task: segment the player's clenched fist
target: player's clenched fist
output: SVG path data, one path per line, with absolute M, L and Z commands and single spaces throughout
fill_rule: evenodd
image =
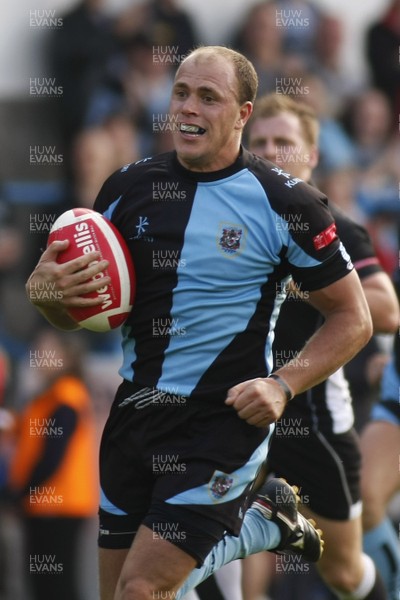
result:
M 258 427 L 265 427 L 279 419 L 285 408 L 287 400 L 285 394 L 281 388 L 274 380 L 265 378 L 256 378 L 256 379 L 245 381 L 231 388 L 228 392 L 225 404 L 232 406 L 237 412 L 239 417 L 251 425 Z

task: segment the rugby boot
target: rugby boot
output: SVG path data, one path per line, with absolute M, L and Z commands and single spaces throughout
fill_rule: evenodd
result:
M 317 562 L 321 557 L 323 550 L 322 530 L 315 528 L 315 523 L 312 519 L 308 520 L 299 512 L 297 507 L 300 499 L 297 494 L 298 488 L 290 486 L 284 479 L 273 478 L 265 482 L 258 491 L 250 507 L 257 510 L 268 520 L 277 524 L 281 534 L 281 542 L 277 547 L 268 551 L 279 554 L 298 554 L 305 560 L 311 562 Z

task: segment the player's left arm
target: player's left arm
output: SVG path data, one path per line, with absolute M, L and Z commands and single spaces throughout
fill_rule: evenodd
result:
M 369 340 L 372 334 L 372 321 L 366 298 L 357 272 L 353 270 L 344 277 L 333 283 L 321 289 L 310 292 L 309 301 L 325 318 L 324 323 L 308 341 L 295 360 L 275 372 L 283 377 L 294 394 L 298 394 L 323 381 L 331 374 L 355 356 Z
M 330 375 L 356 355 L 372 336 L 372 324 L 369 308 L 358 275 L 354 269 L 345 276 L 330 285 L 310 293 L 309 302 L 326 317 L 324 323 L 307 342 L 302 350 L 296 357 L 296 361 L 291 361 L 275 372 L 288 387 L 292 396 L 299 394 L 327 379 Z M 276 380 L 268 378 L 259 378 L 240 383 L 229 390 L 226 403 L 234 407 L 239 417 L 258 427 L 265 427 L 280 418 L 286 406 L 287 398 L 283 388 Z
M 373 326 L 374 333 L 395 333 L 399 326 L 399 305 L 394 287 L 389 277 L 383 270 L 372 274 L 366 277 L 362 277 L 361 281 L 364 293 L 370 310 Z
M 395 333 L 399 325 L 399 304 L 393 284 L 388 275 L 384 271 L 380 270 L 366 276 L 359 272 L 362 287 L 370 310 L 374 334 L 388 334 Z M 296 294 L 299 298 L 305 302 L 309 302 L 309 295 L 301 292 L 292 280 L 289 284 L 288 289 L 292 294 Z

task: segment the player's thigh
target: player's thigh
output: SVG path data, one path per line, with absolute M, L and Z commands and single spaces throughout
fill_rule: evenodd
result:
M 100 547 L 98 552 L 99 572 L 100 600 L 113 600 L 119 577 L 121 573 L 122 567 L 129 551 L 129 549 L 114 549 L 102 548 Z
M 154 536 L 153 531 L 145 526 L 141 526 L 129 551 L 124 562 L 117 588 L 116 600 L 121 597 L 121 591 L 127 587 L 139 585 L 147 589 L 152 596 L 158 592 L 166 591 L 173 592 L 179 589 L 187 577 L 196 565 L 196 560 L 177 546 L 159 536 Z
M 394 450 L 400 447 L 400 427 L 395 424 L 383 421 L 372 421 L 366 426 L 361 437 L 362 464 L 361 479 L 361 490 L 363 502 L 363 516 L 364 526 L 369 529 L 376 525 L 383 518 L 388 501 L 399 488 L 400 481 L 398 471 L 398 453 Z

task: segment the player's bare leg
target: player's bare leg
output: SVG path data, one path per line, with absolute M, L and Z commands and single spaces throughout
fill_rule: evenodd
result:
M 375 587 L 376 572 L 373 563 L 362 551 L 362 529 L 361 516 L 345 521 L 341 521 L 324 518 L 303 506 L 301 510 L 306 517 L 315 519 L 324 533 L 325 546 L 323 555 L 317 564 L 318 571 L 325 582 L 339 598 L 362 598 L 385 599 L 381 585 Z
M 113 600 L 118 580 L 120 576 L 122 568 L 128 553 L 129 549 L 111 549 L 99 548 L 98 558 L 99 562 L 99 574 L 100 596 L 100 600 Z
M 387 506 L 392 497 L 400 488 L 400 480 L 398 466 L 398 456 L 394 449 L 400 447 L 400 427 L 395 423 L 384 421 L 371 421 L 365 428 L 361 437 L 361 448 L 363 459 L 363 466 L 361 474 L 361 490 L 363 501 L 364 550 L 374 560 L 385 583 L 389 598 L 398 600 L 398 592 L 400 588 L 400 546 L 397 532 L 387 514 Z
M 400 481 L 398 465 L 398 454 L 393 450 L 400 447 L 400 428 L 396 425 L 381 421 L 373 421 L 367 425 L 361 437 L 361 447 L 363 458 L 363 467 L 361 473 L 361 484 L 364 507 L 363 512 L 363 522 L 364 530 L 368 531 L 377 525 L 385 516 L 388 503 L 396 491 L 400 489 Z
M 158 596 L 163 598 L 162 593 L 169 593 L 173 598 L 173 593 L 181 586 L 189 574 L 196 566 L 196 560 L 177 546 L 159 537 L 155 538 L 151 529 L 141 525 L 138 531 L 134 541 L 125 559 L 117 585 L 116 593 L 112 600 L 153 600 Z M 106 597 L 101 600 L 111 600 Z

